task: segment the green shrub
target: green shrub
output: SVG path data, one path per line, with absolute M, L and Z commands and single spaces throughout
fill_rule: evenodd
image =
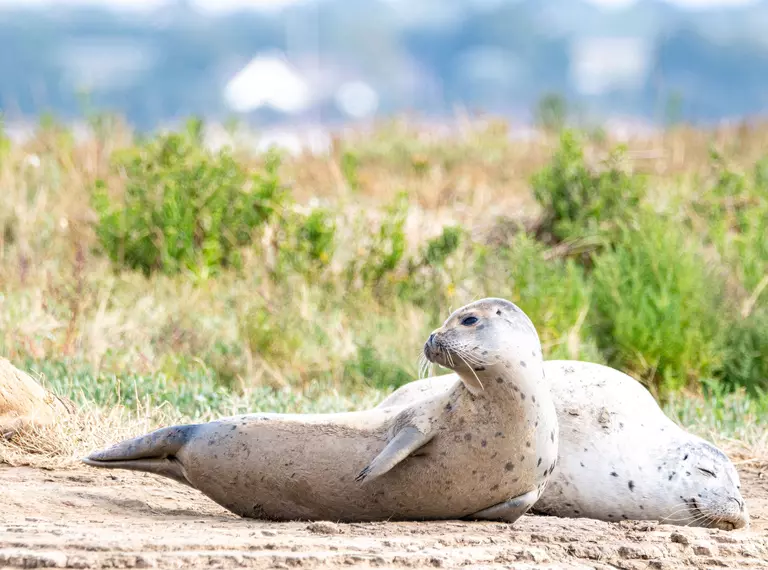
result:
M 478 296 L 491 296 L 507 298 L 519 305 L 532 320 L 540 337 L 545 358 L 585 359 L 595 361 L 602 361 L 584 321 L 591 310 L 591 290 L 583 268 L 571 259 L 548 258 L 546 247 L 527 234 L 521 233 L 515 236 L 509 245 L 491 249 L 475 257 L 474 273 L 484 276 L 478 288 Z
M 573 130 L 564 130 L 561 135 L 559 147 L 549 164 L 533 176 L 532 181 L 534 196 L 543 209 L 542 232 L 551 234 L 557 242 L 610 232 L 620 220 L 629 218 L 638 207 L 645 192 L 644 180 L 640 176 L 624 172 L 619 166 L 624 152 L 624 147 L 616 147 L 600 171 L 594 171 L 585 162 L 581 142 Z
M 646 379 L 649 385 L 661 394 L 713 376 L 722 364 L 722 325 L 719 310 L 723 292 L 720 279 L 687 238 L 686 230 L 674 222 L 651 213 L 639 216 L 633 224 L 621 224 L 616 245 L 595 257 L 592 278 L 596 312 L 592 313 L 600 347 L 612 366 L 633 371 Z
M 263 174 L 250 174 L 225 150 L 215 153 L 208 151 L 202 143 L 200 122 L 190 121 L 185 131 L 157 136 L 124 151 L 116 156 L 116 167 L 124 172 L 125 184 L 122 196 L 113 197 L 102 180 L 97 183 L 93 196 L 93 206 L 99 217 L 96 231 L 102 245 L 116 266 L 142 270 L 147 275 L 155 271 L 171 274 L 186 271 L 204 275 L 214 273 L 221 267 L 238 266 L 240 262 L 239 248 L 250 243 L 256 230 L 271 219 L 286 197 L 277 177 L 279 161 L 276 155 L 268 155 Z
M 369 243 L 365 252 L 360 255 L 355 255 L 346 267 L 346 279 L 348 286 L 358 279 L 361 286 L 371 288 L 375 291 L 380 291 L 385 282 L 385 277 L 394 273 L 404 259 L 407 243 L 404 227 L 408 212 L 408 198 L 406 192 L 399 192 L 391 205 L 385 209 L 383 218 L 377 231 L 373 231 L 367 236 Z
M 720 376 L 724 389 L 733 390 L 740 386 L 746 388 L 753 396 L 759 390 L 768 390 L 768 307 L 761 306 L 744 318 L 737 312 L 723 313 L 723 325 L 726 329 L 725 337 L 723 341 L 723 349 L 725 356 Z M 735 318 L 727 317 L 736 314 Z
M 750 176 L 730 169 L 722 156 L 713 152 L 712 158 L 715 175 L 714 182 L 693 205 L 695 211 L 707 220 L 707 233 L 738 279 L 751 293 L 768 274 L 768 157 L 756 162 Z
M 310 278 L 329 265 L 336 249 L 336 223 L 332 212 L 325 209 L 318 208 L 313 210 L 307 216 L 294 212 L 280 217 L 279 235 L 277 239 L 281 263 L 286 267 Z

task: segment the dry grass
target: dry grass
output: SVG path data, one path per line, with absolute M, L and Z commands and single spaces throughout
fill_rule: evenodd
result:
M 263 278 L 269 260 L 261 250 L 249 251 L 242 276 L 225 275 L 200 287 L 185 276 L 145 278 L 131 273 L 116 274 L 101 254 L 91 226 L 90 187 L 98 177 L 119 182 L 120 174 L 109 171 L 110 154 L 131 143 L 130 132 L 119 122 L 96 137 L 75 142 L 63 130 L 43 129 L 25 145 L 12 145 L 9 154 L 0 158 L 0 186 L 5 194 L 0 206 L 0 353 L 21 368 L 45 375 L 45 382 L 77 401 L 81 412 L 60 424 L 0 445 L 0 462 L 66 466 L 88 451 L 163 424 L 259 409 L 313 411 L 372 406 L 401 378 L 417 376 L 418 348 L 435 321 L 426 311 L 408 304 L 324 290 L 319 284 L 299 279 L 275 285 Z M 539 134 L 531 139 L 517 139 L 515 130 L 496 120 L 472 124 L 459 119 L 442 134 L 393 120 L 368 132 L 343 132 L 327 155 L 285 156 L 281 174 L 300 204 L 325 203 L 335 212 L 344 247 L 339 259 L 356 255 L 355 227 L 374 227 L 396 192 L 407 189 L 410 206 L 406 229 L 410 251 L 417 248 L 448 224 L 457 223 L 468 229 L 474 243 L 509 243 L 511 220 L 531 224 L 539 212 L 528 185 L 530 176 L 548 162 L 557 143 L 556 135 Z M 718 148 L 735 162 L 735 168 L 748 169 L 768 149 L 768 124 L 753 122 L 704 131 L 684 127 L 647 135 L 595 135 L 585 148 L 587 162 L 597 164 L 617 142 L 627 144 L 630 169 L 650 175 L 651 200 L 659 210 L 686 212 L 684 203 L 712 178 L 709 147 Z M 464 270 L 474 260 L 459 256 L 448 265 L 453 309 L 489 286 L 498 294 L 537 295 L 537 320 L 547 352 L 561 357 L 595 359 L 595 349 L 584 340 L 584 316 L 591 309 L 587 299 L 576 299 L 572 316 L 556 313 L 562 303 L 535 282 L 523 290 L 498 268 L 486 284 Z M 705 401 L 698 395 L 675 405 L 683 422 L 748 460 L 768 456 L 765 430 L 760 416 L 768 406 L 731 401 Z M 736 278 L 732 288 L 750 311 L 765 303 L 765 287 L 745 289 Z M 378 362 L 357 364 L 354 376 L 348 370 L 365 339 L 374 340 Z M 246 317 L 271 309 L 285 322 L 267 321 L 267 332 L 252 328 Z M 573 244 L 549 250 L 545 259 L 558 259 L 576 254 Z M 743 411 L 727 422 L 706 421 L 722 408 Z M 262 158 L 243 148 L 237 150 L 243 162 L 258 167 Z M 382 370 L 396 370 L 380 383 L 361 380 L 360 375 L 378 376 Z M 565 282 L 558 294 L 576 296 L 575 287 Z M 114 396 L 127 384 L 136 394 Z M 685 412 L 693 401 L 700 404 L 697 414 Z

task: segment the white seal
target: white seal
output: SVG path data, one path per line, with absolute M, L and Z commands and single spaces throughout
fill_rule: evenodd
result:
M 553 477 L 530 512 L 565 517 L 585 517 L 608 521 L 633 520 L 653 520 L 675 525 L 710 527 L 728 530 L 749 527 L 749 514 L 740 491 L 740 480 L 734 465 L 722 451 L 707 441 L 686 431 L 665 415 L 647 389 L 628 375 L 609 367 L 589 362 L 551 360 L 543 364 L 557 412 L 560 434 L 558 461 Z M 452 374 L 420 380 L 404 385 L 381 403 L 378 408 L 396 407 L 417 395 L 438 394 L 454 381 Z

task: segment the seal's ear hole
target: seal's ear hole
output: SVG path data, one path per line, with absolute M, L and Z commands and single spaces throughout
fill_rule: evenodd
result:
M 496 315 L 501 316 L 502 312 L 499 308 L 496 312 Z

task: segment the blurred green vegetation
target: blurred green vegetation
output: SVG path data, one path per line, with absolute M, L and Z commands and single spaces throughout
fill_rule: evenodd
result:
M 537 325 L 546 358 L 571 358 L 605 363 L 631 373 L 664 402 L 684 402 L 687 393 L 715 394 L 722 403 L 741 390 L 753 399 L 751 413 L 768 408 L 768 226 L 768 157 L 742 172 L 713 151 L 707 176 L 667 197 L 668 207 L 661 207 L 646 175 L 627 167 L 625 146 L 608 147 L 603 160 L 591 160 L 584 151 L 586 136 L 571 130 L 561 130 L 550 158 L 529 180 L 538 215 L 528 224 L 484 217 L 483 233 L 466 222 L 421 222 L 424 232 L 414 232 L 410 216 L 424 213 L 407 187 L 392 192 L 377 203 L 366 196 L 365 164 L 385 162 L 419 177 L 432 167 L 462 170 L 461 151 L 446 140 L 429 148 L 413 140 L 400 140 L 390 157 L 381 138 L 364 148 L 342 150 L 339 171 L 350 196 L 311 207 L 298 201 L 282 156 L 273 152 L 245 159 L 229 149 L 213 151 L 202 145 L 199 122 L 191 121 L 185 129 L 135 141 L 106 155 L 106 163 L 86 184 L 72 156 L 38 155 L 44 164 L 33 170 L 20 158 L 0 164 L 4 176 L 21 187 L 14 207 L 0 207 L 0 235 L 34 236 L 45 225 L 51 243 L 24 238 L 0 242 L 2 258 L 11 261 L 0 275 L 2 288 L 0 351 L 28 369 L 41 372 L 53 386 L 81 400 L 113 405 L 149 399 L 156 405 L 171 405 L 192 417 L 249 410 L 327 410 L 370 403 L 418 375 L 418 358 L 424 338 L 456 307 L 485 296 L 501 296 L 516 302 Z M 96 215 L 69 225 L 61 231 L 50 211 L 55 186 L 43 175 L 80 189 Z M 507 177 L 499 135 L 493 133 L 481 144 L 497 157 L 484 165 Z M 77 262 L 80 242 L 88 243 L 91 257 Z

